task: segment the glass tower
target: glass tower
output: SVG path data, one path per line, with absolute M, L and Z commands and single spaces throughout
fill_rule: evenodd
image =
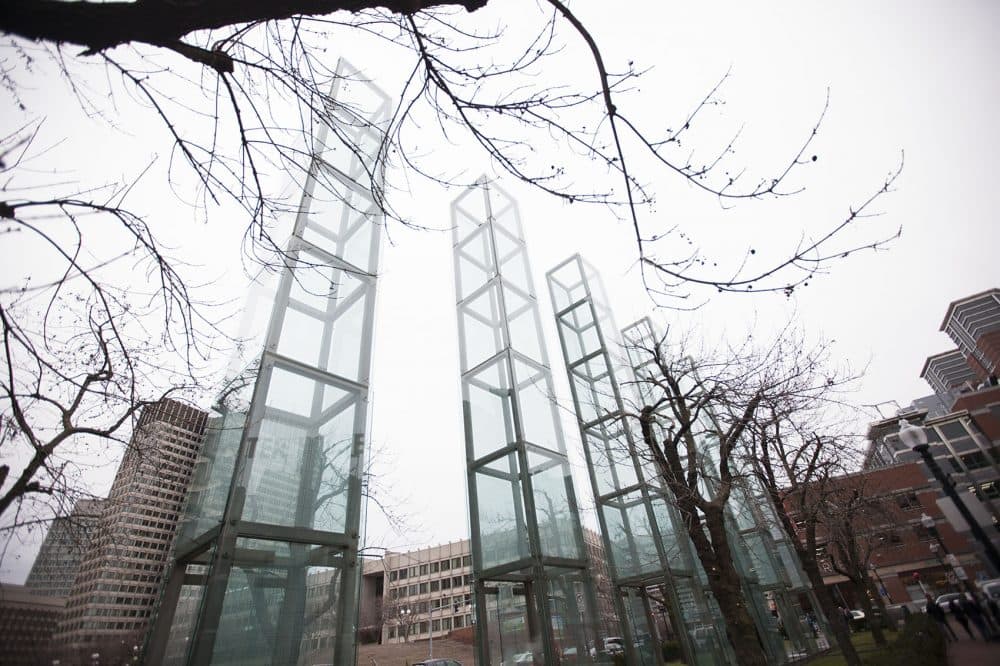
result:
M 176 664 L 354 664 L 359 580 L 358 550 L 362 513 L 362 471 L 364 466 L 377 271 L 382 221 L 376 194 L 382 176 L 373 169 L 391 108 L 389 98 L 343 61 L 338 66 L 328 110 L 336 122 L 320 128 L 292 236 L 282 257 L 283 268 L 257 369 L 245 386 L 235 381 L 220 394 L 197 465 L 155 625 L 147 646 L 146 661 Z
M 577 255 L 550 270 L 547 277 L 595 500 L 624 632 L 628 664 L 661 664 L 659 644 L 672 636 L 680 643 L 688 664 L 733 664 L 733 657 L 724 633 L 724 620 L 708 589 L 707 580 L 667 488 L 663 487 L 649 457 L 642 455 L 628 419 L 629 407 L 635 404 L 631 371 L 617 362 L 617 332 L 601 281 L 593 268 Z M 660 626 L 655 619 L 667 611 L 672 627 Z
M 478 665 L 508 663 L 517 655 L 533 653 L 537 663 L 589 663 L 589 648 L 596 643 L 596 599 L 589 573 L 576 500 L 559 419 L 528 259 L 516 205 L 506 193 L 485 179 L 462 194 L 452 205 L 453 236 L 471 532 L 476 606 Z

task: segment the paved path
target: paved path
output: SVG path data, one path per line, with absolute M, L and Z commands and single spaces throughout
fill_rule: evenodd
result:
M 985 642 L 977 640 L 969 640 L 966 636 L 964 640 L 948 644 L 948 662 L 950 666 L 995 666 L 1000 663 L 1000 642 Z

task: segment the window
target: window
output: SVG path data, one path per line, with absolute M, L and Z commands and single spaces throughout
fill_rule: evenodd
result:
M 463 566 L 466 567 L 471 567 L 472 565 L 472 559 L 470 555 L 467 555 L 463 557 Z
M 420 583 L 419 587 L 420 589 L 420 594 L 424 594 L 428 593 L 428 583 L 424 582 L 425 583 Z
M 948 456 L 947 459 L 951 466 L 954 472 L 961 472 L 964 470 L 954 457 Z
M 429 574 L 428 573 L 428 565 L 424 564 L 425 565 L 420 565 L 420 574 L 421 576 Z
M 446 571 L 450 569 L 450 560 L 445 560 L 441 561 L 440 566 L 440 570 L 442 571 Z
M 904 511 L 916 511 L 921 509 L 921 505 L 915 492 L 909 492 L 896 496 L 896 501 L 900 509 Z
M 977 469 L 989 466 L 990 464 L 983 451 L 978 450 L 961 456 L 962 461 L 969 470 Z
M 441 589 L 444 590 L 450 589 L 451 585 L 451 579 L 446 578 L 446 579 L 441 580 Z
M 462 566 L 461 562 L 461 558 L 453 558 L 451 561 L 451 566 L 456 569 L 461 567 Z
M 440 588 L 440 582 L 438 581 L 431 581 L 430 584 L 430 590 L 433 594 L 433 592 L 438 592 Z
M 434 562 L 430 564 L 430 569 L 431 573 L 438 573 L 439 569 L 439 564 L 438 562 Z

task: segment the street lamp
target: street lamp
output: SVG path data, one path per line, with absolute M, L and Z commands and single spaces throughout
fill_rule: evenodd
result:
M 934 519 L 926 513 L 922 513 L 920 520 L 922 525 L 934 538 L 937 543 L 930 544 L 931 551 L 942 564 L 946 563 L 951 567 L 956 578 L 961 581 L 974 598 L 976 597 L 976 592 L 974 587 L 963 570 L 959 572 L 959 562 L 956 556 L 950 552 L 941 537 L 936 527 Z M 945 553 L 942 559 L 940 553 Z
M 953 483 L 948 479 L 930 453 L 927 434 L 924 428 L 918 425 L 911 424 L 905 419 L 900 419 L 899 437 L 903 444 L 920 455 L 935 478 L 941 485 L 946 496 L 951 499 L 961 515 L 969 526 L 974 537 L 981 544 L 994 571 L 1000 573 L 1000 554 L 974 518 L 962 499 L 955 490 Z

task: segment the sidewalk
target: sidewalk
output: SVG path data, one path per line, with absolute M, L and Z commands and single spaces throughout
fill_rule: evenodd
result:
M 948 665 L 953 666 L 994 666 L 1000 663 L 1000 642 L 986 642 L 978 640 L 971 640 L 967 638 L 948 644 Z

